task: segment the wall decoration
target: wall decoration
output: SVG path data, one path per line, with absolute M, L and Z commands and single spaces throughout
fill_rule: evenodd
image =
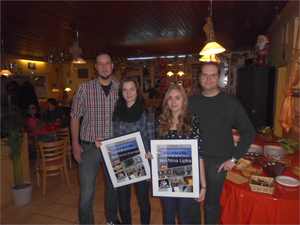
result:
M 152 84 L 151 79 L 143 79 L 143 89 L 144 93 L 149 93 L 149 91 L 152 86 Z
M 88 78 L 88 69 L 78 69 L 78 78 Z
M 143 77 L 149 77 L 150 75 L 151 67 L 144 67 L 143 70 Z
M 159 77 L 155 77 L 154 80 L 155 83 L 160 83 L 160 78 Z
M 36 69 L 36 64 L 34 63 L 28 62 L 28 69 Z

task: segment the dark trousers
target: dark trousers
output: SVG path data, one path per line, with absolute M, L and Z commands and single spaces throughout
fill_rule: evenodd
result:
M 191 209 L 194 199 L 190 198 L 177 198 L 163 197 L 161 199 L 163 207 L 163 223 L 166 224 L 176 224 L 175 220 L 176 216 L 176 213 L 178 216 L 178 220 L 179 224 L 191 224 L 191 217 L 192 213 Z
M 80 194 L 79 205 L 78 209 L 79 213 L 79 218 L 80 224 L 94 224 L 93 204 L 95 193 L 97 179 L 99 171 L 100 165 L 103 161 L 102 156 L 99 149 L 94 145 L 89 145 L 82 143 L 81 146 L 83 150 L 81 156 L 82 162 L 78 164 L 79 181 L 81 189 Z M 118 209 L 118 199 L 117 192 L 112 185 L 105 165 L 103 165 L 104 170 L 105 186 L 105 214 L 107 222 L 111 222 L 118 219 L 117 215 Z
M 221 172 L 217 172 L 219 168 L 222 163 L 216 163 L 208 162 L 204 161 L 205 170 L 206 178 L 206 184 L 207 188 L 206 193 L 204 209 L 205 211 L 205 224 L 217 224 L 219 220 L 220 214 L 220 198 L 225 180 L 226 179 L 227 171 L 226 171 L 222 169 Z
M 192 219 L 191 224 L 201 224 L 202 220 L 201 222 L 201 202 L 194 201 L 192 207 Z
M 150 182 L 146 181 L 142 181 L 142 182 L 135 183 L 136 194 L 140 208 L 140 218 L 141 224 L 150 224 L 151 210 L 151 208 L 149 196 L 149 188 Z M 131 196 L 131 185 L 121 187 L 117 188 L 119 203 L 119 210 L 122 221 L 122 224 L 132 224 L 131 210 L 130 206 Z

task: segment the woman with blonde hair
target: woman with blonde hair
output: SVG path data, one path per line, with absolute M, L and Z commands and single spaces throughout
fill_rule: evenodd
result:
M 202 137 L 202 130 L 200 118 L 191 114 L 188 109 L 188 98 L 186 93 L 182 86 L 174 85 L 169 88 L 164 97 L 162 109 L 162 113 L 155 122 L 156 138 L 163 139 L 198 138 L 199 142 L 200 180 L 201 178 L 201 191 L 199 197 L 196 199 L 187 198 L 165 197 L 161 198 L 163 206 L 163 224 L 176 224 L 175 219 L 177 213 L 178 215 L 178 220 L 179 224 L 192 224 L 192 208 L 194 200 L 198 203 L 205 199 L 206 189 L 206 183 L 201 149 Z M 152 154 L 148 151 L 145 158 L 152 158 Z M 200 209 L 199 212 L 195 212 L 200 214 Z

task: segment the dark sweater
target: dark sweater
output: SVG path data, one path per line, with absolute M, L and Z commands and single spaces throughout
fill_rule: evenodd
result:
M 202 153 L 204 161 L 217 162 L 224 162 L 232 156 L 237 159 L 241 158 L 247 152 L 255 137 L 256 133 L 251 122 L 238 99 L 221 91 L 220 93 L 212 97 L 206 97 L 202 95 L 202 93 L 190 97 L 189 102 L 189 108 L 191 113 L 198 116 L 201 119 L 203 131 Z M 241 135 L 240 141 L 235 148 L 232 131 L 232 127 L 238 129 Z

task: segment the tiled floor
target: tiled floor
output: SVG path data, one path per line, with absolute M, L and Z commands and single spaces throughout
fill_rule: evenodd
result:
M 31 181 L 34 183 L 32 201 L 30 204 L 23 206 L 16 206 L 12 203 L 1 209 L 1 224 L 79 224 L 78 215 L 78 203 L 80 187 L 78 183 L 77 172 L 77 164 L 73 160 L 73 168 L 68 171 L 71 187 L 72 188 L 68 188 L 66 181 L 62 181 L 60 176 L 50 177 L 47 178 L 46 196 L 42 197 L 42 181 L 39 188 L 37 187 L 36 182 L 35 166 L 34 161 L 31 161 Z M 101 167 L 98 179 L 94 203 L 94 210 L 95 224 L 106 224 L 106 221 L 104 213 L 104 187 L 105 187 L 102 167 Z M 162 224 L 162 209 L 161 202 L 159 198 L 150 197 L 152 210 L 151 215 L 151 224 Z M 131 205 L 133 224 L 140 224 L 140 213 L 134 188 L 132 188 L 132 193 Z

